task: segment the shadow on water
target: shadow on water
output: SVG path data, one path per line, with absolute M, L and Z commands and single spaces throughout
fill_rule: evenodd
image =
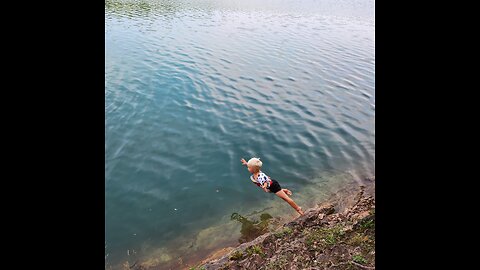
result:
M 264 213 L 260 215 L 260 221 L 254 220 L 250 220 L 237 213 L 233 213 L 231 216 L 231 220 L 236 220 L 242 224 L 241 231 L 241 237 L 237 240 L 241 243 L 248 242 L 269 231 L 269 227 L 272 223 L 272 217 L 269 213 Z

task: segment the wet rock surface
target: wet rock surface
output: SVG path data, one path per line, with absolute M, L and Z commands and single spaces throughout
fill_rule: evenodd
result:
M 215 269 L 375 269 L 375 200 L 373 196 L 365 194 L 364 188 L 349 197 L 350 203 L 339 213 L 336 209 L 338 202 L 332 201 L 326 202 L 306 211 L 304 215 L 284 225 L 275 231 L 266 233 L 249 242 L 244 243 L 233 249 L 227 254 L 220 258 L 204 261 L 191 269 L 204 269 L 208 270 Z

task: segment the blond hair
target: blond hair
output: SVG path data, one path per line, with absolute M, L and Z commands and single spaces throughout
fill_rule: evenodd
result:
M 259 158 L 253 157 L 255 158 L 251 158 L 247 163 L 247 166 L 250 167 L 256 168 L 256 169 L 260 170 L 260 167 L 261 169 L 263 163 L 262 162 Z

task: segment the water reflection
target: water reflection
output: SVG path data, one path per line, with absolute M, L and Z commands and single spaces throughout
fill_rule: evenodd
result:
M 161 1 L 150 2 L 146 1 L 128 1 L 106 0 L 105 3 L 105 10 L 106 14 L 112 14 L 129 17 L 129 18 L 138 17 L 148 17 L 154 15 L 170 14 L 174 13 L 178 11 L 182 8 L 179 2 L 165 0 Z

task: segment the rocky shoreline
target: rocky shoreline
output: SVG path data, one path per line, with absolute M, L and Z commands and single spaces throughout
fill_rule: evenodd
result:
M 304 216 L 298 218 L 284 225 L 275 231 L 264 234 L 249 242 L 244 243 L 235 248 L 223 249 L 190 269 L 203 269 L 207 270 L 218 269 L 363 269 L 375 269 L 375 199 L 373 195 L 368 195 L 363 186 L 353 194 L 341 194 L 332 199 L 306 211 Z

